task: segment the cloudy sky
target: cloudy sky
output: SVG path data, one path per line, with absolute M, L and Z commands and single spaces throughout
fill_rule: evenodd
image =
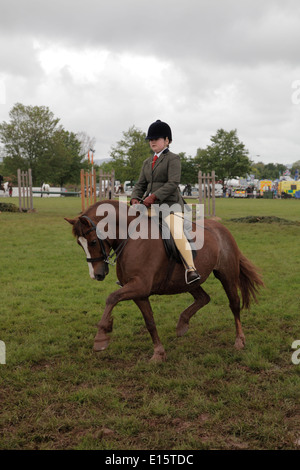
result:
M 158 119 L 168 122 L 173 130 L 172 151 L 195 156 L 197 148 L 209 146 L 211 137 L 220 128 L 227 130 L 237 129 L 238 136 L 245 144 L 253 161 L 291 164 L 300 159 L 300 52 L 300 0 L 119 0 L 0 0 L 0 122 L 9 120 L 9 112 L 14 104 L 18 102 L 28 105 L 48 106 L 67 130 L 75 132 L 83 131 L 95 140 L 95 159 L 109 158 L 111 148 L 122 138 L 122 134 L 133 125 L 146 132 L 150 123 Z

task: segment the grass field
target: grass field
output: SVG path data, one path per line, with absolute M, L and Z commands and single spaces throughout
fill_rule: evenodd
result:
M 80 198 L 34 198 L 35 213 L 16 213 L 2 212 L 0 216 L 0 340 L 6 344 L 6 364 L 0 364 L 0 449 L 70 449 L 127 450 L 300 449 L 300 411 L 299 406 L 300 366 L 292 362 L 292 343 L 300 338 L 299 242 L 300 226 L 296 224 L 238 223 L 230 219 L 250 216 L 275 216 L 295 222 L 300 222 L 300 202 L 296 200 L 246 200 L 218 199 L 215 211 L 235 237 L 243 253 L 261 268 L 266 288 L 260 293 L 259 302 L 241 315 L 246 341 L 245 349 L 237 352 L 233 347 L 235 336 L 234 321 L 221 285 L 212 275 L 203 287 L 211 297 L 211 302 L 192 318 L 189 331 L 181 338 L 176 338 L 175 329 L 180 312 L 192 302 L 189 294 L 167 297 L 154 296 L 151 300 L 158 330 L 167 353 L 167 361 L 160 364 L 150 363 L 152 343 L 139 310 L 132 301 L 117 305 L 114 311 L 114 327 L 109 348 L 100 354 L 92 352 L 95 327 L 103 311 L 106 297 L 117 288 L 114 266 L 103 283 L 90 280 L 84 254 L 71 235 L 71 227 L 62 218 L 76 216 L 80 210 Z

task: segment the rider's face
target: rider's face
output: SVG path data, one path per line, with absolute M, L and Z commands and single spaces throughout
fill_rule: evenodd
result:
M 151 149 L 156 153 L 158 153 L 165 149 L 168 145 L 169 144 L 169 140 L 168 138 L 164 139 L 165 138 L 160 138 L 158 139 L 153 139 L 149 141 Z

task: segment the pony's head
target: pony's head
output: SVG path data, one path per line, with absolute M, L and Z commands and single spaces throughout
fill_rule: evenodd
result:
M 65 220 L 73 226 L 72 231 L 77 240 L 77 242 L 84 250 L 88 264 L 90 277 L 101 282 L 109 272 L 107 257 L 110 249 L 101 238 L 98 237 L 96 225 L 90 218 L 84 215 L 82 215 L 74 219 L 65 218 Z

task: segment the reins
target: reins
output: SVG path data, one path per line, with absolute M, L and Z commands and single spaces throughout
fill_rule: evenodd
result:
M 203 226 L 205 225 L 200 225 L 199 223 L 195 222 L 193 222 L 196 226 L 205 229 L 203 230 L 207 230 L 213 233 L 211 229 L 207 227 Z M 140 201 L 140 204 L 143 204 L 144 200 L 143 198 L 136 197 L 136 199 Z M 184 220 L 184 217 L 175 213 L 173 213 L 175 216 Z

